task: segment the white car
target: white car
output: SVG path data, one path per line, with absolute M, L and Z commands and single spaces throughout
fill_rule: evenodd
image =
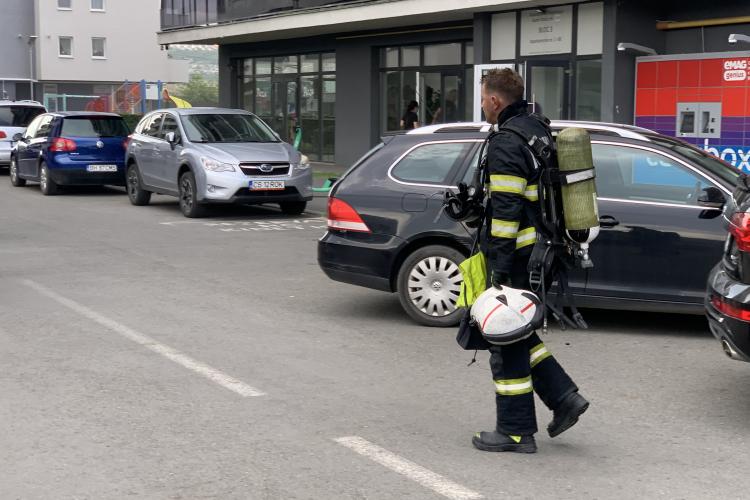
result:
M 258 117 L 248 111 L 217 108 L 177 108 L 156 111 L 146 115 L 139 123 L 130 138 L 126 154 L 127 189 L 131 204 L 144 205 L 148 203 L 152 192 L 179 197 L 181 211 L 187 217 L 199 217 L 206 205 L 220 203 L 256 204 L 277 203 L 285 214 L 300 214 L 305 210 L 307 201 L 312 200 L 312 173 L 308 160 L 290 145 L 282 141 L 276 133 Z
M 6 167 L 10 165 L 11 151 L 14 143 L 13 138 L 16 134 L 23 133 L 27 127 L 36 116 L 46 112 L 45 108 L 41 103 L 34 101 L 16 101 L 0 100 L 0 167 Z

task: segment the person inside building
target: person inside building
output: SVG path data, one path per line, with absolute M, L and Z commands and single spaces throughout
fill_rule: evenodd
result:
M 400 123 L 401 130 L 410 130 L 420 127 L 419 118 L 417 113 L 419 106 L 418 102 L 413 100 L 414 101 L 410 101 Z
M 481 103 L 487 121 L 494 125 L 487 149 L 487 164 L 489 171 L 489 200 L 486 213 L 487 221 L 483 248 L 487 257 L 487 267 L 493 286 L 508 285 L 515 288 L 530 290 L 528 264 L 540 227 L 541 207 L 538 196 L 539 170 L 524 141 L 516 134 L 502 127 L 510 123 L 533 136 L 552 141 L 549 131 L 540 121 L 530 116 L 524 96 L 524 81 L 518 73 L 508 68 L 490 71 L 482 78 Z M 535 332 L 526 339 L 512 344 L 490 347 L 490 364 L 496 390 L 496 430 L 474 434 L 473 443 L 476 448 L 486 451 L 536 452 L 535 434 L 537 429 L 533 392 L 537 393 L 546 406 L 553 411 L 553 419 L 548 428 L 549 436 L 555 437 L 576 423 L 590 403 L 578 393 L 578 388 Z

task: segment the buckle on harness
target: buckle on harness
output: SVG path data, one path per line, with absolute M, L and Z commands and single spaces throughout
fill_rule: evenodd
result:
M 538 289 L 542 282 L 542 272 L 538 270 L 535 270 L 530 272 L 529 277 L 529 282 L 532 287 L 534 290 Z

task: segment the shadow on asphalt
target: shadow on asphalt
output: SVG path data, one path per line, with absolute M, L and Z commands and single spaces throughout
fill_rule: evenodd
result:
M 125 196 L 126 192 L 123 187 L 109 186 L 61 186 L 60 196 L 64 196 L 68 195 L 75 196 Z
M 697 338 L 711 336 L 707 321 L 704 316 L 627 311 L 616 311 L 593 309 L 584 309 L 580 311 L 592 330 L 598 333 L 618 333 L 686 337 L 693 337 Z M 358 320 L 373 320 L 388 326 L 421 327 L 409 318 L 403 310 L 396 294 L 368 294 L 364 296 L 358 293 L 346 294 L 342 291 L 340 298 L 326 306 L 326 313 L 337 318 L 350 318 L 354 309 Z M 550 317 L 550 331 L 560 331 L 557 323 Z M 437 330 L 449 330 L 457 327 L 435 328 Z
M 647 312 L 611 310 L 592 309 L 582 309 L 581 313 L 591 329 L 602 332 L 654 335 L 654 334 L 670 336 L 695 337 L 711 336 L 706 317 L 699 315 L 676 314 Z
M 309 218 L 319 217 L 318 213 L 313 213 L 307 211 L 300 215 L 289 215 L 283 214 L 278 206 L 273 204 L 263 205 L 238 205 L 230 204 L 224 205 L 218 204 L 208 206 L 204 216 L 196 220 L 210 220 L 214 219 L 227 220 L 255 220 Z M 176 198 L 158 198 L 152 200 L 147 206 L 165 215 L 170 215 L 181 216 L 179 204 Z

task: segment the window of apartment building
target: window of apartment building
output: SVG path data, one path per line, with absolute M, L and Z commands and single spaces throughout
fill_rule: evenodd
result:
M 73 37 L 63 36 L 59 36 L 59 51 L 58 53 L 59 57 L 66 57 L 68 58 L 73 57 Z
M 92 58 L 101 59 L 106 58 L 105 50 L 106 44 L 106 38 L 100 37 L 92 37 L 91 42 L 92 40 Z
M 419 104 L 418 112 L 420 125 L 424 125 L 471 120 L 473 108 L 473 88 L 470 83 L 473 79 L 473 46 L 471 42 L 450 42 L 452 43 L 426 44 L 382 48 L 380 62 L 380 127 L 382 132 L 399 130 L 401 120 L 410 102 L 415 101 Z
M 287 142 L 293 143 L 301 127 L 300 151 L 313 160 L 333 161 L 335 140 L 336 61 L 334 53 L 309 53 L 257 58 L 240 60 L 238 66 L 242 76 L 239 99 L 242 107 L 253 112 L 266 122 Z
M 57 0 L 57 6 L 58 10 L 72 10 L 72 0 Z
M 90 0 L 90 10 L 93 11 L 104 11 L 105 9 L 105 0 Z

